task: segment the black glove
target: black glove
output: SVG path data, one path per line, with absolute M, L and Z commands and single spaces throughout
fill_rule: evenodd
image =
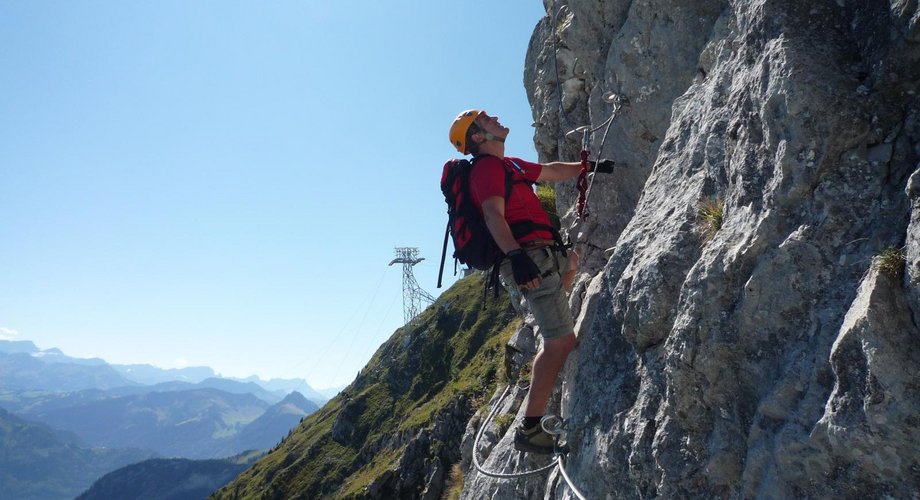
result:
M 523 249 L 518 248 L 507 253 L 507 257 L 510 258 L 513 274 L 516 284 L 521 285 L 527 284 L 535 279 L 540 277 L 540 271 L 538 267 Z
M 612 160 L 599 160 L 590 162 L 590 171 L 597 173 L 607 173 L 605 174 L 613 173 L 615 162 Z

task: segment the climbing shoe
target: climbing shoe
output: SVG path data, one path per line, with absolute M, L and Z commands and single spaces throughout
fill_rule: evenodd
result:
M 540 424 L 526 429 L 521 425 L 515 430 L 514 444 L 515 450 L 541 454 L 552 454 L 554 450 L 554 438 L 542 429 Z

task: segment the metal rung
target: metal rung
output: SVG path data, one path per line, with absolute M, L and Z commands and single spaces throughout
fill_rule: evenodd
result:
M 565 134 L 567 138 L 572 138 L 570 137 L 577 133 L 580 134 L 584 134 L 585 131 L 590 130 L 590 126 L 582 126 L 575 129 L 571 130 Z
M 544 431 L 551 435 L 559 435 L 565 433 L 564 421 L 560 416 L 553 414 L 545 414 L 542 418 L 540 423 Z
M 614 103 L 622 105 L 629 105 L 629 99 L 625 95 L 619 94 L 612 92 L 608 92 L 603 96 L 603 100 L 608 103 Z

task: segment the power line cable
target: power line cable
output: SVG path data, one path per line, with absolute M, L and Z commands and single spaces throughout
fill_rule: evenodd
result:
M 359 334 L 376 299 L 386 273 L 385 270 L 377 284 L 370 301 L 365 309 L 361 320 L 355 329 L 347 349 L 341 360 L 338 364 L 332 380 L 336 380 L 341 369 L 350 353 Z
M 323 348 L 312 352 L 312 355 L 300 358 L 291 365 L 288 369 L 283 372 L 289 375 L 300 371 L 301 367 L 308 365 L 312 365 L 315 361 L 325 358 L 335 344 L 339 342 L 350 325 L 359 315 L 349 315 L 345 322 L 343 322 L 341 327 L 337 334 L 332 336 Z M 365 306 L 369 307 L 381 285 L 388 272 L 389 268 L 385 268 L 381 273 L 375 290 L 372 295 L 366 296 L 364 301 L 354 310 L 358 311 L 365 310 Z

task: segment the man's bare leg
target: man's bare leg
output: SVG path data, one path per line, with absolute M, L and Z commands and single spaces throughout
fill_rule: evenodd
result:
M 579 266 L 579 256 L 574 250 L 568 250 L 569 269 L 562 278 L 562 283 L 564 291 L 570 292 L 573 286 L 575 277 Z
M 545 412 L 545 407 L 555 385 L 556 379 L 568 356 L 576 344 L 576 338 L 573 332 L 564 336 L 544 341 L 543 347 L 534 358 L 525 416 L 542 416 Z

